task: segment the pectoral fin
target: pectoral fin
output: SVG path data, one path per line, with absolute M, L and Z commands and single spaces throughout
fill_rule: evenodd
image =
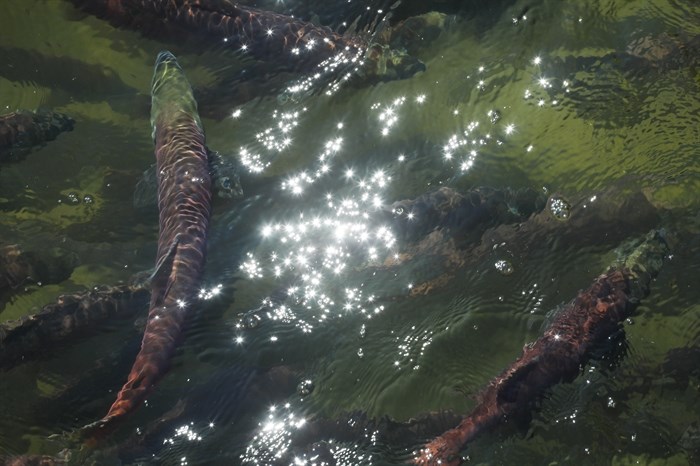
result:
M 153 272 L 149 278 L 153 292 L 158 294 L 157 300 L 155 302 L 159 304 L 167 293 L 167 284 L 170 278 L 171 273 L 178 246 L 180 242 L 180 236 L 178 233 L 172 242 L 166 253 L 161 257 L 159 259 Z

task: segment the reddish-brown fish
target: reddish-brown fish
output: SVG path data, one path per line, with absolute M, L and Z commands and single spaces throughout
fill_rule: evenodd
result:
M 523 354 L 486 387 L 477 406 L 459 425 L 436 438 L 419 451 L 413 463 L 421 465 L 443 465 L 457 466 L 461 461 L 459 454 L 460 450 L 482 432 L 498 424 L 507 418 L 527 413 L 547 389 L 560 382 L 572 382 L 591 357 L 591 352 L 610 336 L 619 329 L 621 324 L 636 308 L 640 299 L 648 295 L 651 279 L 657 275 L 668 250 L 665 241 L 659 232 L 651 232 L 645 241 L 626 253 L 626 259 L 596 279 L 589 288 L 579 293 L 576 299 L 562 310 L 540 338 L 523 349 Z
M 152 108 L 151 115 L 158 174 L 158 200 L 160 223 L 156 268 L 152 278 L 150 310 L 141 348 L 126 382 L 106 416 L 90 427 L 103 427 L 133 411 L 145 398 L 169 367 L 171 357 L 181 336 L 187 313 L 198 293 L 205 260 L 206 244 L 211 202 L 211 183 L 205 138 L 190 85 L 173 55 L 168 52 L 160 52 L 156 62 L 152 86 Z
M 314 66 L 337 52 L 344 51 L 351 57 L 364 52 L 364 43 L 357 38 L 336 33 L 332 29 L 273 12 L 260 10 L 225 0 L 72 0 L 82 9 L 109 20 L 113 24 L 137 29 L 146 34 L 169 34 L 183 38 L 197 35 L 215 39 L 221 45 L 248 53 L 261 60 L 274 60 L 280 64 L 284 63 L 295 68 L 302 66 Z

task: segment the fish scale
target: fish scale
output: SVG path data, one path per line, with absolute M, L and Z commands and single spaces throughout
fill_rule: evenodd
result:
M 205 138 L 190 85 L 175 58 L 170 52 L 161 52 L 156 61 L 152 87 L 152 108 L 151 117 L 157 162 L 160 229 L 156 267 L 151 282 L 151 298 L 148 318 L 141 347 L 127 380 L 106 416 L 88 428 L 103 428 L 133 411 L 145 398 L 168 369 L 172 355 L 181 337 L 187 314 L 199 289 L 206 256 L 206 244 L 211 204 L 211 182 Z

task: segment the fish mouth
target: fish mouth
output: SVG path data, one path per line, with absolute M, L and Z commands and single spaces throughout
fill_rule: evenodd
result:
M 154 67 L 153 78 L 151 84 L 151 123 L 154 131 L 152 135 L 155 140 L 155 133 L 156 123 L 161 120 L 176 121 L 178 113 L 193 119 L 201 131 L 202 126 L 197 109 L 197 104 L 194 98 L 191 86 L 175 56 L 170 51 L 161 51 L 157 56 Z
M 176 60 L 175 56 L 170 52 L 166 50 L 165 50 L 158 53 L 155 63 L 155 67 L 158 68 L 158 67 L 166 62 L 172 62 L 177 63 Z
M 176 57 L 170 51 L 161 51 L 157 56 L 154 66 L 154 70 L 151 88 L 151 94 L 154 95 L 158 93 L 163 83 L 170 76 L 182 74 L 182 70 L 177 61 Z

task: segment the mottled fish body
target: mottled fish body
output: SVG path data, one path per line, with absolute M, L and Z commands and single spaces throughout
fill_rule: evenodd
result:
M 71 0 L 80 8 L 110 21 L 116 25 L 137 29 L 149 35 L 167 35 L 192 38 L 197 35 L 216 39 L 218 43 L 236 50 L 240 50 L 262 60 L 272 60 L 280 64 L 284 62 L 296 68 L 300 66 L 311 68 L 336 53 L 343 51 L 351 55 L 361 55 L 364 51 L 364 42 L 352 37 L 339 34 L 327 27 L 319 26 L 288 16 L 224 0 Z M 174 27 L 176 31 L 168 30 Z
M 156 267 L 151 283 L 152 291 L 148 319 L 141 348 L 126 382 L 106 416 L 97 424 L 102 426 L 129 413 L 142 402 L 169 367 L 171 357 L 181 336 L 187 313 L 198 293 L 205 260 L 207 231 L 210 217 L 211 183 L 204 133 L 190 85 L 174 56 L 168 52 L 161 52 L 156 61 L 152 85 L 152 107 L 151 116 L 158 175 L 158 200 L 160 227 Z
M 658 274 L 668 249 L 662 232 L 652 231 L 642 242 L 635 242 L 621 249 L 622 259 L 594 281 L 590 287 L 580 292 L 576 298 L 557 315 L 541 337 L 531 344 L 524 347 L 522 355 L 489 383 L 480 396 L 480 401 L 471 413 L 456 427 L 447 431 L 430 442 L 419 452 L 413 463 L 425 466 L 430 465 L 455 466 L 461 463 L 459 453 L 462 448 L 483 432 L 514 416 L 526 414 L 545 391 L 560 382 L 571 382 L 578 376 L 582 367 L 592 358 L 592 354 L 603 342 L 620 329 L 622 322 L 631 315 L 641 299 L 648 295 L 652 279 Z
M 0 115 L 0 162 L 19 159 L 23 156 L 33 147 L 41 145 L 56 138 L 60 133 L 73 130 L 74 120 L 64 114 L 43 109 L 34 112 L 23 110 L 7 114 Z

